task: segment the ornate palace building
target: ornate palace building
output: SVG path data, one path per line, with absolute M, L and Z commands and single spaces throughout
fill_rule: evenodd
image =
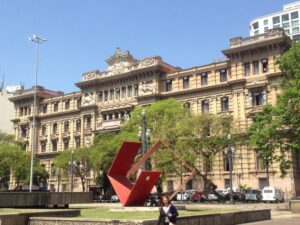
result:
M 158 56 L 137 60 L 128 51 L 123 52 L 118 48 L 113 56 L 106 60 L 108 66 L 106 71 L 91 71 L 83 74 L 83 79 L 74 85 L 80 88 L 79 92 L 65 94 L 38 87 L 37 92 L 38 98 L 36 140 L 32 140 L 31 134 L 33 113 L 33 103 L 34 89 L 25 90 L 17 93 L 10 99 L 15 106 L 14 128 L 16 139 L 21 139 L 27 142 L 27 150 L 31 152 L 31 142 L 35 141 L 35 154 L 50 173 L 49 188 L 65 191 L 69 190 L 68 179 L 62 180 L 59 184 L 53 169 L 53 163 L 55 156 L 66 149 L 89 146 L 97 133 L 118 130 L 124 121 L 129 118 L 131 112 L 137 105 L 148 105 L 158 100 L 169 98 L 175 98 L 196 114 L 225 114 L 233 116 L 236 132 L 246 132 L 255 114 L 261 112 L 263 104 L 275 104 L 277 95 L 280 93 L 279 80 L 282 74 L 276 61 L 292 44 L 291 39 L 285 35 L 282 29 L 277 28 L 262 34 L 246 38 L 239 37 L 231 39 L 229 48 L 223 51 L 227 59 L 222 61 L 187 69 L 183 69 L 169 65 Z M 246 184 L 254 188 L 262 188 L 266 183 L 266 174 L 264 166 L 256 150 L 247 145 L 235 146 L 233 172 L 233 186 L 236 187 L 240 184 Z M 281 187 L 285 192 L 287 198 L 300 193 L 300 160 L 295 158 L 293 166 L 285 178 L 280 178 L 280 170 L 276 163 L 270 167 L 270 185 Z M 228 187 L 229 183 L 229 165 L 223 154 L 219 154 L 208 169 L 200 159 L 199 166 L 202 171 L 207 170 L 208 177 L 220 188 Z M 165 189 L 174 189 L 178 184 L 178 178 L 170 178 L 165 185 Z M 189 188 L 200 189 L 201 185 L 196 179 L 188 184 Z M 76 188 L 81 189 L 79 184 Z

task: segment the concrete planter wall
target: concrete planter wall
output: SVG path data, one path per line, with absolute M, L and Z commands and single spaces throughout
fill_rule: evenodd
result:
M 80 203 L 92 203 L 92 192 L 72 192 L 74 193 L 68 192 L 27 192 L 0 192 L 0 207 L 3 208 L 26 207 L 42 207 L 50 205 L 64 205 Z
M 32 217 L 46 217 L 44 216 L 51 217 L 75 217 L 80 215 L 80 210 L 76 209 L 72 209 L 74 210 L 51 210 L 40 212 L 19 213 L 5 214 L 1 214 L 0 217 L 0 225 L 25 225 L 29 224 L 29 218 Z
M 177 225 L 233 225 L 241 223 L 253 222 L 258 221 L 264 220 L 268 220 L 271 218 L 270 209 L 265 210 L 245 211 L 239 212 L 225 213 L 205 215 L 193 216 L 179 217 L 178 220 Z M 30 225 L 156 225 L 157 220 L 140 220 L 136 221 L 118 220 L 104 220 L 96 219 L 74 218 L 49 218 L 31 217 L 30 220 Z
M 292 213 L 300 213 L 300 199 L 298 200 L 292 200 L 290 204 L 290 206 Z

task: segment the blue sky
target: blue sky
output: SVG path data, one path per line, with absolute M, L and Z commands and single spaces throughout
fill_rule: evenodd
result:
M 24 83 L 26 88 L 32 87 L 34 83 L 35 63 L 35 45 L 27 40 L 33 34 L 47 38 L 48 42 L 41 46 L 38 84 L 53 90 L 60 90 L 66 93 L 78 90 L 74 84 L 82 79 L 82 73 L 93 70 L 106 70 L 106 60 L 119 46 L 123 51 L 128 49 L 135 58 L 140 59 L 150 56 L 159 55 L 169 64 L 186 68 L 206 64 L 223 57 L 221 51 L 229 46 L 229 39 L 238 36 L 245 37 L 249 35 L 248 29 L 250 20 L 260 16 L 282 10 L 282 5 L 293 1 L 281 0 L 174 0 L 87 0 L 83 1 L 67 0 L 18 0 L 0 0 L 0 75 L 5 74 L 5 85 Z

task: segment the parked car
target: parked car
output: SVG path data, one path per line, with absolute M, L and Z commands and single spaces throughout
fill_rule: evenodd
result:
M 146 201 L 146 205 L 149 206 L 158 206 L 160 203 L 160 195 L 156 193 L 152 193 L 154 194 L 150 194 Z
M 262 191 L 262 201 L 265 202 L 284 202 L 284 193 L 280 188 L 272 187 L 264 187 Z
M 118 202 L 119 200 L 118 196 L 116 195 L 112 195 L 111 197 L 111 201 L 114 202 Z
M 196 190 L 183 190 L 185 191 L 178 192 L 176 196 L 177 200 L 182 201 L 191 200 L 193 194 L 196 193 Z
M 217 196 L 213 193 L 209 193 L 207 199 L 207 201 L 219 201 L 220 200 L 218 196 Z
M 245 192 L 245 201 L 248 202 L 261 202 L 262 200 L 262 194 L 260 190 L 258 189 L 247 189 Z
M 216 190 L 220 195 L 224 197 L 228 195 L 230 193 L 230 189 L 216 189 Z
M 196 192 L 196 193 L 192 195 L 191 200 L 193 202 L 202 202 L 206 200 L 208 196 L 209 195 L 201 192 Z

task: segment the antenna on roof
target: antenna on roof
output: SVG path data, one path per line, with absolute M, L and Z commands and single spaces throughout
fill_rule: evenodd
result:
M 1 89 L 1 96 L 3 94 L 4 90 L 4 84 L 5 76 L 4 72 L 2 76 Z

